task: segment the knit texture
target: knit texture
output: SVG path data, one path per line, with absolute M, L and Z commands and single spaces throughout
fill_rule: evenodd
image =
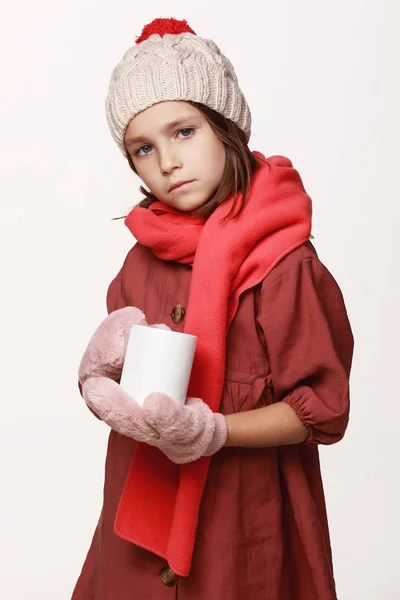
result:
M 126 130 L 129 123 L 136 114 L 161 101 L 185 100 L 201 103 L 214 110 L 235 123 L 245 134 L 247 143 L 250 139 L 251 117 L 249 107 L 241 90 L 232 64 L 213 41 L 196 35 L 186 23 L 170 19 L 158 19 L 145 27 L 136 44 L 129 49 L 113 70 L 105 103 L 107 122 L 113 138 L 125 157 L 127 157 L 124 141 Z M 171 30 L 183 33 L 163 33 Z M 157 28 L 161 33 L 151 33 Z

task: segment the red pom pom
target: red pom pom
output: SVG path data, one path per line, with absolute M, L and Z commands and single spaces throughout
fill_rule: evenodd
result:
M 173 18 L 157 18 L 143 28 L 141 35 L 136 40 L 137 44 L 147 39 L 153 34 L 157 34 L 162 37 L 166 34 L 178 35 L 182 33 L 189 32 L 196 35 L 185 20 L 177 20 Z

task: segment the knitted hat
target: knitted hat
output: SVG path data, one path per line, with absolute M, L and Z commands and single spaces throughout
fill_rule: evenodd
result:
M 133 117 L 140 112 L 158 102 L 169 100 L 183 100 L 201 103 L 216 111 L 235 123 L 245 134 L 247 143 L 250 137 L 251 117 L 248 105 L 240 88 L 232 64 L 220 51 L 216 44 L 211 40 L 198 37 L 185 20 L 165 19 L 159 18 L 144 27 L 134 46 L 129 49 L 113 70 L 105 103 L 107 120 L 112 136 L 125 157 L 127 157 L 124 142 L 126 128 Z

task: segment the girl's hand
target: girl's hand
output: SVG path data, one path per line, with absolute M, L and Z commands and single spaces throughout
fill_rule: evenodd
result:
M 203 456 L 209 456 L 215 453 L 224 445 L 227 438 L 227 421 L 221 413 L 213 413 L 201 399 L 191 398 L 183 405 L 164 394 L 156 393 L 151 394 L 145 399 L 143 408 L 136 402 L 114 381 L 105 377 L 95 377 L 87 380 L 83 385 L 82 394 L 89 408 L 113 429 L 121 434 L 157 447 L 172 461 L 179 464 L 195 461 Z
M 128 306 L 111 312 L 101 323 L 91 338 L 83 356 L 79 368 L 79 381 L 82 386 L 89 377 L 103 376 L 118 382 L 120 379 L 125 358 L 127 346 L 131 328 L 133 324 L 147 325 L 146 318 L 142 311 L 135 307 Z M 153 327 L 169 329 L 166 325 L 154 325 Z

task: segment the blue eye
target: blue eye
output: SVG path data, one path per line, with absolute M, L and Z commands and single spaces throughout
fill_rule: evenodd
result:
M 193 130 L 193 128 L 183 128 L 185 129 L 181 129 L 180 132 L 180 133 L 185 132 L 192 132 Z M 190 136 L 185 136 L 184 134 L 184 137 L 188 137 Z
M 149 146 L 151 149 L 151 146 L 147 144 L 143 146 L 138 149 L 135 153 L 135 155 L 139 155 L 140 156 L 139 152 L 144 148 L 148 148 Z M 146 154 L 147 154 L 147 152 L 143 153 Z
M 183 135 L 183 139 L 188 139 L 192 137 L 194 133 L 194 128 L 193 128 L 187 127 L 189 128 L 184 128 L 178 131 L 177 134 L 182 133 Z M 145 144 L 136 150 L 135 155 L 137 156 L 141 156 L 149 154 L 151 152 L 145 152 L 144 150 L 143 154 L 140 153 L 143 149 L 148 148 L 152 148 L 152 146 L 148 144 Z M 183 132 L 188 132 L 188 135 L 184 135 Z

